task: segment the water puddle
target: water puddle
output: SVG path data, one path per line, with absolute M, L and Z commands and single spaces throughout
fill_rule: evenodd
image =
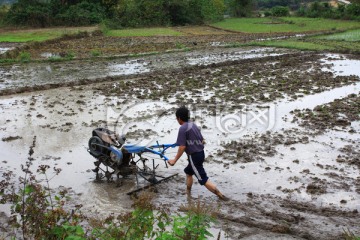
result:
M 294 36 L 285 36 L 277 37 L 269 38 L 257 39 L 257 41 L 264 41 L 277 40 L 284 39 L 293 38 L 297 38 L 304 37 L 307 35 L 303 34 L 297 34 Z
M 151 71 L 145 66 L 149 65 L 145 62 L 140 60 L 131 60 L 133 61 L 128 61 L 124 63 L 120 64 L 114 64 L 109 66 L 109 73 L 108 71 L 109 76 L 129 75 L 134 74 L 145 73 Z
M 2 49 L 0 46 L 0 54 L 2 54 L 10 50 L 14 49 L 15 48 L 7 47 L 4 48 L 3 46 Z
M 143 73 L 151 71 L 146 66 L 146 64 L 140 60 L 128 61 L 120 60 L 118 61 L 106 62 L 80 61 L 64 62 L 42 63 L 17 64 L 9 66 L 0 66 L 0 76 L 1 80 L 0 85 L 0 89 L 4 89 L 28 86 L 74 82 L 81 79 L 88 79 L 93 80 L 110 76 L 119 76 Z
M 258 48 L 260 49 L 250 50 L 244 50 L 228 53 L 214 54 L 204 55 L 193 57 L 188 57 L 188 63 L 191 65 L 206 65 L 228 61 L 232 61 L 236 60 L 245 59 L 257 58 L 261 57 L 274 56 L 282 55 L 285 53 L 279 53 L 273 52 L 276 50 L 272 48 Z
M 52 53 L 46 52 L 45 53 L 41 53 L 40 55 L 41 57 L 49 59 L 50 58 L 60 58 L 60 56 L 61 55 Z
M 330 65 L 330 69 L 334 72 L 336 76 L 344 76 L 355 75 L 360 77 L 360 60 L 357 60 L 347 59 L 346 56 L 338 54 L 329 54 L 324 58 L 322 60 L 323 62 Z M 322 68 L 323 72 L 329 70 L 329 66 L 327 67 Z

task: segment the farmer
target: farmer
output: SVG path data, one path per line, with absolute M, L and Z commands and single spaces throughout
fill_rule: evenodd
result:
M 193 182 L 193 175 L 195 175 L 200 185 L 204 185 L 207 189 L 218 196 L 222 200 L 228 200 L 228 198 L 223 195 L 212 182 L 208 180 L 208 177 L 203 166 L 204 158 L 205 160 L 204 147 L 204 139 L 199 129 L 193 122 L 189 122 L 190 115 L 190 111 L 185 107 L 179 107 L 176 112 L 176 118 L 180 126 L 176 143 L 177 143 L 179 147 L 177 154 L 174 159 L 168 161 L 169 165 L 174 166 L 185 151 L 188 156 L 188 164 L 184 171 L 186 175 L 187 194 L 190 195 Z

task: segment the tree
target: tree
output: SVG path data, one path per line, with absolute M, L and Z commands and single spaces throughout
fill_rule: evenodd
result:
M 254 2 L 253 0 L 228 0 L 228 6 L 227 6 L 231 15 L 237 17 L 244 17 L 251 16 L 252 10 L 253 10 Z
M 51 16 L 52 12 L 48 4 L 35 0 L 19 0 L 18 2 L 13 4 L 10 9 L 7 13 L 5 17 L 5 22 L 9 24 L 20 25 L 26 25 L 36 27 L 44 27 L 51 24 Z
M 223 18 L 225 7 L 224 0 L 184 0 L 180 1 L 176 0 L 122 0 L 113 8 L 115 9 L 114 16 L 119 26 L 126 27 L 154 26 L 157 25 L 175 25 L 196 24 L 200 24 L 217 21 Z
M 345 11 L 345 18 L 349 19 L 360 20 L 360 4 L 350 4 L 346 6 Z

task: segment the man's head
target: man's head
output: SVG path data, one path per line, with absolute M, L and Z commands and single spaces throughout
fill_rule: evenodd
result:
M 181 106 L 183 107 L 178 108 L 176 112 L 176 117 L 178 121 L 181 120 L 183 122 L 188 122 L 190 117 L 190 112 L 185 106 Z

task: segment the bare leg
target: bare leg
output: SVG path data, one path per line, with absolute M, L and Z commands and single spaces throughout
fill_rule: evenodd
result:
M 226 200 L 224 201 L 230 200 L 222 194 L 217 188 L 216 185 L 208 180 L 205 184 L 205 187 L 210 191 L 219 197 L 222 200 Z
M 187 192 L 188 196 L 191 192 L 191 190 L 193 182 L 193 177 L 192 175 L 188 175 L 187 173 L 186 178 Z

